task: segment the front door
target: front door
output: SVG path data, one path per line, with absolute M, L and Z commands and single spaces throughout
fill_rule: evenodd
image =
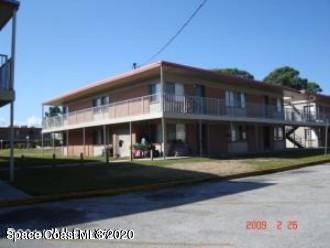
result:
M 208 125 L 206 124 L 202 124 L 201 133 L 202 138 L 202 142 L 200 142 L 200 135 L 199 130 L 200 126 L 198 124 L 196 129 L 197 143 L 197 154 L 199 154 L 200 150 L 200 143 L 202 143 L 202 153 L 205 154 L 203 155 L 208 154 L 208 145 L 207 147 L 208 141 Z
M 271 127 L 266 126 L 263 128 L 264 144 L 264 149 L 266 150 L 270 150 L 271 146 L 270 128 Z
M 118 149 L 118 155 L 121 157 L 127 157 L 129 156 L 130 146 L 130 139 L 129 130 L 127 129 L 123 129 L 118 131 L 117 145 Z

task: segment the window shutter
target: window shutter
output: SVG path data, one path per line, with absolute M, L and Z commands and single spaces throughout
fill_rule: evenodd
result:
M 153 87 L 154 89 L 154 84 L 152 84 L 148 85 L 148 87 L 149 95 L 153 95 L 154 94 L 153 91 L 154 93 Z
M 246 104 L 245 103 L 245 93 L 241 93 L 241 108 L 245 108 Z
M 95 97 L 92 101 L 93 107 L 96 107 L 97 105 L 97 99 Z
M 227 107 L 230 106 L 230 96 L 229 91 L 225 91 L 225 103 Z
M 247 138 L 247 133 L 245 127 L 242 127 L 241 132 L 242 130 L 242 140 L 246 140 Z
M 282 111 L 282 99 L 281 98 L 277 98 L 277 112 L 281 113 Z
M 236 141 L 236 129 L 232 124 L 231 129 L 231 139 L 232 141 Z

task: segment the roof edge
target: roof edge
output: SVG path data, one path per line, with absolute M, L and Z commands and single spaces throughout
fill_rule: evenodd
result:
M 51 105 L 53 102 L 58 101 L 62 98 L 64 98 L 74 94 L 100 86 L 104 84 L 112 82 L 118 80 L 136 75 L 140 73 L 148 71 L 156 68 L 161 66 L 162 65 L 162 61 L 158 61 L 141 67 L 139 67 L 133 70 L 128 71 L 109 77 L 99 80 L 95 82 L 86 84 L 87 85 L 78 88 L 74 90 L 66 92 L 67 93 L 62 94 L 50 99 L 43 102 L 42 105 Z

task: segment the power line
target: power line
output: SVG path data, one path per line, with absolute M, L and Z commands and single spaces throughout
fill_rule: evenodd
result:
M 207 0 L 203 0 L 193 13 L 191 15 L 188 19 L 180 28 L 163 46 L 152 56 L 143 63 L 144 64 L 145 64 L 149 62 L 155 58 L 167 48 L 177 37 L 188 25 L 197 14 L 204 5 L 206 4 Z

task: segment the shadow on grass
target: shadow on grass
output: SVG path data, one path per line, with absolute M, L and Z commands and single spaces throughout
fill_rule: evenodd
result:
M 89 199 L 82 199 L 73 201 L 48 203 L 32 206 L 9 209 L 0 211 L 0 218 L 1 222 L 0 229 L 0 237 L 5 238 L 7 228 L 24 229 L 39 230 L 53 228 L 60 228 L 65 226 L 86 224 L 90 222 L 101 221 L 106 221 L 112 218 L 153 211 L 189 204 L 239 193 L 258 189 L 272 185 L 271 183 L 259 182 L 253 182 L 249 181 L 224 181 L 220 183 L 208 183 L 200 184 L 188 187 L 181 187 L 143 192 L 126 194 L 114 197 L 104 197 Z M 151 180 L 153 172 L 156 179 L 161 174 L 166 174 L 181 175 L 183 171 L 165 168 L 159 168 L 136 166 L 136 169 L 142 170 L 146 173 L 150 173 L 150 177 L 147 178 L 141 174 L 137 178 L 125 177 L 127 181 L 138 180 L 143 176 L 143 180 Z M 199 173 L 190 171 L 183 173 L 191 177 L 203 176 L 204 173 Z M 63 181 L 59 178 L 56 183 L 61 187 Z M 107 176 L 103 176 L 100 180 L 104 181 Z M 75 179 L 72 176 L 71 180 L 77 180 L 79 177 Z M 121 228 L 131 228 L 129 226 Z M 120 183 L 119 179 L 116 183 Z M 85 183 L 88 184 L 91 180 Z
M 17 170 L 15 173 L 15 181 L 13 184 L 16 188 L 20 189 L 29 194 L 37 196 L 40 195 L 48 195 L 72 192 L 81 192 L 94 190 L 113 189 L 162 183 L 173 181 L 201 179 L 208 178 L 216 175 L 208 173 L 171 168 L 164 166 L 152 166 L 126 162 L 128 163 L 120 163 L 100 164 L 92 166 L 84 166 L 42 167 Z M 0 171 L 0 179 L 7 178 L 9 171 Z

